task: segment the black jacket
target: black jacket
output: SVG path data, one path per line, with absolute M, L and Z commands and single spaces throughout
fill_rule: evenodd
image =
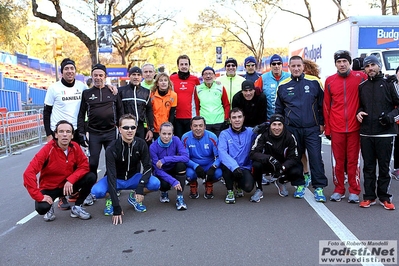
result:
M 250 159 L 262 163 L 267 163 L 271 155 L 278 160 L 286 169 L 290 168 L 299 162 L 300 162 L 300 158 L 298 154 L 297 143 L 295 138 L 293 134 L 288 131 L 284 126 L 282 133 L 277 137 L 272 135 L 269 127 L 263 134 L 259 134 L 256 138 L 252 146 L 250 154 Z
M 399 98 L 393 83 L 387 82 L 382 73 L 380 72 L 375 78 L 371 78 L 359 84 L 359 108 L 357 114 L 361 111 L 365 112 L 369 115 L 363 117 L 360 129 L 360 134 L 365 135 L 372 135 L 376 136 L 390 134 L 397 134 L 397 127 L 395 121 L 395 117 L 399 115 L 399 111 L 395 108 L 399 105 Z M 383 112 L 388 115 L 390 119 L 390 123 L 384 126 L 379 121 L 379 117 Z
M 151 162 L 148 147 L 145 141 L 141 138 L 135 137 L 131 144 L 124 142 L 120 136 L 119 138 L 113 141 L 108 147 L 105 153 L 108 187 L 108 191 L 111 197 L 114 209 L 114 215 L 119 215 L 121 210 L 117 193 L 117 179 L 121 179 L 125 180 L 129 179 L 137 173 L 140 173 L 141 163 L 143 166 L 143 174 L 135 192 L 138 194 L 143 195 L 143 189 L 148 182 L 151 175 Z
M 154 118 L 151 101 L 150 100 L 150 90 L 144 88 L 140 85 L 136 86 L 130 83 L 131 84 L 126 85 L 122 87 L 118 88 L 118 94 L 123 104 L 124 114 L 131 114 L 135 116 L 139 122 L 148 122 L 148 128 L 152 130 L 154 127 Z
M 244 127 L 253 127 L 257 125 L 261 124 L 266 121 L 267 107 L 267 102 L 266 97 L 264 93 L 256 96 L 256 92 L 254 96 L 250 101 L 246 100 L 241 90 L 234 95 L 232 102 L 232 108 L 237 107 L 242 109 L 245 117 L 244 122 Z
M 119 95 L 113 95 L 110 89 L 107 86 L 101 89 L 94 87 L 90 88 L 92 89 L 84 90 L 82 93 L 81 103 L 78 118 L 78 126 L 79 132 L 85 132 L 85 124 L 86 112 L 88 119 L 88 131 L 91 132 L 99 132 L 97 133 L 107 132 L 115 129 L 118 125 L 118 121 L 120 117 L 123 113 L 122 104 L 118 96 Z

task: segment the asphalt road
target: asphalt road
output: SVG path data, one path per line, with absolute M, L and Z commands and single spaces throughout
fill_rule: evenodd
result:
M 111 218 L 103 215 L 105 200 L 100 198 L 93 206 L 87 207 L 93 218 L 85 221 L 69 217 L 69 211 L 62 211 L 56 208 L 56 220 L 52 222 L 44 222 L 43 218 L 34 212 L 34 203 L 23 186 L 22 181 L 22 174 L 31 159 L 40 147 L 34 147 L 19 154 L 0 159 L 0 198 L 2 215 L 0 217 L 0 265 L 197 265 L 319 265 L 319 240 L 398 240 L 399 210 L 388 211 L 378 204 L 367 209 L 363 209 L 354 204 L 349 204 L 345 199 L 339 202 L 316 203 L 313 198 L 313 189 L 307 190 L 305 199 L 296 199 L 292 197 L 295 188 L 288 186 L 290 197 L 280 198 L 274 185 L 264 186 L 264 197 L 260 203 L 253 203 L 249 201 L 251 194 L 237 200 L 236 204 L 226 205 L 224 201 L 226 190 L 221 182 L 215 184 L 215 199 L 207 200 L 203 198 L 203 187 L 200 188 L 200 199 L 188 199 L 189 186 L 185 187 L 185 199 L 188 206 L 188 211 L 177 211 L 174 206 L 175 192 L 170 192 L 171 203 L 159 203 L 159 192 L 148 194 L 145 199 L 146 213 L 137 213 L 127 202 L 128 191 L 122 192 L 121 205 L 124 210 L 123 225 L 112 226 Z M 327 197 L 331 195 L 334 187 L 331 180 L 330 146 L 323 145 L 323 155 L 329 186 L 324 189 Z M 392 180 L 390 192 L 396 197 L 399 192 L 399 182 Z M 99 177 L 103 175 L 105 168 L 102 160 Z

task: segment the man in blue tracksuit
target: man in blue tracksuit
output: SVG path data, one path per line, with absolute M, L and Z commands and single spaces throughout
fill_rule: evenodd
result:
M 219 156 L 222 166 L 223 176 L 226 184 L 227 194 L 225 201 L 228 204 L 235 204 L 235 197 L 243 197 L 244 195 L 243 191 L 251 192 L 254 186 L 254 179 L 251 173 L 252 167 L 252 163 L 249 156 L 251 149 L 252 142 L 256 137 L 251 128 L 243 127 L 244 119 L 244 115 L 242 110 L 236 107 L 231 110 L 229 115 L 230 119 L 230 127 L 227 129 L 222 131 L 219 137 L 219 145 L 218 143 Z M 234 183 L 236 183 L 236 196 L 233 192 Z
M 219 168 L 220 162 L 218 155 L 218 148 L 217 150 L 218 139 L 216 135 L 210 131 L 206 130 L 206 123 L 204 118 L 200 116 L 195 116 L 190 123 L 191 130 L 182 136 L 182 142 L 189 155 L 189 162 L 185 164 L 187 167 L 186 172 L 187 178 L 190 183 L 190 198 L 199 198 L 197 177 L 205 180 L 205 189 L 204 198 L 211 199 L 214 197 L 213 192 L 213 184 L 221 179 L 222 175 L 222 170 Z
M 285 116 L 285 121 L 287 128 L 295 137 L 298 143 L 298 150 L 299 154 L 303 154 L 306 148 L 308 153 L 311 172 L 312 185 L 315 189 L 314 195 L 317 202 L 325 202 L 326 200 L 322 189 L 328 185 L 328 181 L 325 175 L 324 166 L 321 153 L 321 139 L 319 135 L 324 132 L 323 104 L 324 94 L 320 80 L 315 77 L 303 74 L 304 67 L 303 60 L 300 56 L 292 56 L 289 61 L 289 67 L 291 74 L 291 78 L 283 81 L 278 88 L 276 103 L 276 113 Z

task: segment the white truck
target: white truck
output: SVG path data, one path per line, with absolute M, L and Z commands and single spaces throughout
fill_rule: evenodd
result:
M 382 72 L 385 74 L 393 74 L 399 65 L 399 16 L 352 16 L 308 35 L 290 42 L 289 47 L 289 52 L 290 56 L 299 55 L 303 58 L 311 59 L 319 65 L 321 72 L 320 76 L 323 81 L 329 76 L 337 72 L 334 61 L 334 53 L 339 50 L 346 50 L 350 51 L 352 58 L 369 56 L 371 54 L 376 55 L 380 60 L 382 64 Z

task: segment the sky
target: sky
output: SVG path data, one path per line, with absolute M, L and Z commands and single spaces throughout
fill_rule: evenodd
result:
M 172 38 L 175 31 L 184 27 L 185 21 L 196 22 L 201 10 L 211 7 L 215 0 L 191 0 L 187 1 L 179 0 L 143 0 L 143 10 L 148 14 L 156 12 L 177 12 L 175 19 L 176 23 L 170 23 L 161 28 L 159 35 L 168 39 Z M 294 15 L 275 9 L 272 15 L 268 16 L 271 18 L 266 30 L 267 47 L 286 47 L 290 41 L 311 33 L 310 24 L 304 19 Z M 337 15 L 337 7 L 333 4 L 332 0 L 308 0 L 311 5 L 313 19 L 316 30 L 325 27 L 334 23 Z M 358 0 L 342 0 L 347 15 L 377 15 L 381 13 L 379 9 L 371 9 L 365 2 L 370 1 Z M 305 7 L 302 0 L 284 0 L 285 8 L 307 15 Z M 47 13 L 51 14 L 52 6 L 49 1 L 43 0 L 38 0 L 39 6 Z M 243 16 L 251 19 L 251 11 L 247 8 L 239 8 Z M 94 34 L 93 28 L 89 21 L 87 33 L 89 36 Z M 81 0 L 68 0 L 67 5 L 74 6 L 73 2 L 81 2 Z M 219 8 L 220 16 L 226 15 L 226 11 Z M 90 17 L 87 13 L 82 11 L 83 15 Z M 68 18 L 73 21 L 74 17 L 72 15 Z M 331 10 L 331 12 L 326 12 L 326 10 Z M 62 14 L 68 14 L 68 11 Z M 257 32 L 252 33 L 257 35 Z
M 270 36 L 267 41 L 268 45 L 274 47 L 288 46 L 288 42 L 311 33 L 310 25 L 308 21 L 297 16 L 276 9 L 266 29 L 266 36 Z M 181 10 L 174 19 L 179 23 L 173 27 L 176 29 L 183 26 L 185 20 L 192 21 L 197 20 L 200 10 L 211 7 L 215 0 L 185 1 L 190 4 L 182 4 L 182 0 L 171 0 L 167 1 L 151 0 L 149 1 L 158 1 L 157 6 L 164 8 L 168 8 L 177 10 Z M 338 11 L 336 5 L 330 0 L 309 0 L 312 10 L 312 16 L 316 30 L 323 28 L 334 23 L 336 19 Z M 345 5 L 344 10 L 348 16 L 369 15 L 380 15 L 380 9 L 370 9 L 365 0 L 342 0 L 343 5 Z M 284 0 L 285 8 L 291 10 L 307 15 L 307 12 L 302 0 Z M 167 38 L 171 37 L 172 31 L 163 31 L 162 35 Z M 250 11 L 248 15 L 245 14 L 246 10 L 242 10 L 244 16 L 251 17 Z M 327 10 L 332 10 L 332 12 L 324 12 Z

